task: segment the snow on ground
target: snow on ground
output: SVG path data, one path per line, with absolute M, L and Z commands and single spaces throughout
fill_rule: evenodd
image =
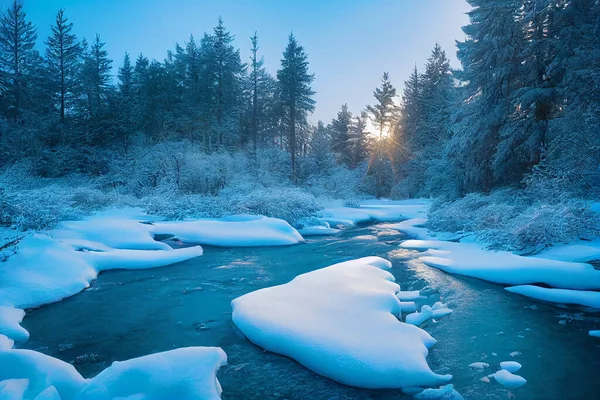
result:
M 600 289 L 600 271 L 594 269 L 592 265 L 584 263 L 567 262 L 541 258 L 519 256 L 509 252 L 484 250 L 481 244 L 465 242 L 449 242 L 434 240 L 407 240 L 399 246 L 409 249 L 428 250 L 418 257 L 423 263 L 450 273 L 469 276 L 501 284 L 520 285 L 543 283 L 553 287 L 569 289 L 592 290 Z
M 387 271 L 391 266 L 390 262 L 378 257 L 368 257 L 337 264 L 298 276 L 289 283 L 252 292 L 232 301 L 234 322 L 250 341 L 267 350 L 290 357 L 317 373 L 347 385 L 368 388 L 393 388 L 437 385 L 451 380 L 451 375 L 439 375 L 431 371 L 426 361 L 428 349 L 436 342 L 429 334 L 418 328 L 399 321 L 400 303 L 395 295 L 399 290 L 392 274 Z
M 594 291 L 575 290 L 548 288 L 531 285 L 523 285 L 519 286 L 513 286 L 505 288 L 509 292 L 515 293 L 532 298 L 549 302 L 563 304 L 575 304 L 593 308 L 600 309 L 600 292 Z
M 23 342 L 28 340 L 29 336 L 29 332 L 20 326 L 21 323 L 25 314 L 24 310 L 15 308 L 11 306 L 0 306 L 0 338 L 5 337 L 17 342 Z M 2 349 L 2 344 L 0 344 L 0 349 Z
M 187 243 L 210 245 L 214 246 L 235 247 L 274 246 L 298 244 L 304 241 L 302 235 L 284 220 L 259 216 L 237 216 L 218 219 L 205 219 L 193 221 L 173 222 L 157 222 L 152 227 L 152 232 L 156 235 L 172 235 L 177 239 Z
M 318 214 L 318 219 L 327 223 L 334 227 L 342 227 L 346 228 L 351 227 L 359 223 L 363 223 L 371 221 L 384 222 L 394 221 L 425 216 L 430 205 L 430 201 L 426 199 L 417 199 L 413 200 L 392 201 L 388 200 L 372 200 L 360 202 L 359 207 L 342 207 L 337 205 L 333 207 L 325 209 Z
M 582 240 L 567 244 L 561 244 L 555 245 L 535 255 L 535 257 L 558 260 L 561 261 L 586 262 L 596 260 L 600 260 L 600 238 L 592 241 L 586 241 Z
M 92 379 L 85 380 L 72 365 L 57 359 L 32 350 L 4 349 L 0 348 L 0 397 L 16 400 L 32 399 L 75 400 L 112 399 L 120 398 L 125 399 L 161 400 L 169 398 L 207 400 L 220 398 L 221 388 L 216 376 L 218 369 L 227 363 L 227 358 L 222 349 L 214 347 L 188 347 L 142 357 L 122 362 L 116 362 Z M 6 388 L 10 389 L 11 396 L 1 396 L 7 394 Z
M 400 223 L 385 225 L 386 228 L 394 229 L 403 232 L 407 234 L 411 237 L 417 239 L 421 239 L 425 240 L 430 238 L 430 234 L 427 228 L 422 227 L 428 220 L 424 218 L 413 218 L 400 222 Z

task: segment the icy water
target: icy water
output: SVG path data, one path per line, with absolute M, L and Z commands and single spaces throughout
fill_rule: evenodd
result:
M 411 398 L 396 390 L 378 391 L 362 390 L 341 385 L 313 373 L 290 359 L 264 351 L 247 341 L 231 321 L 231 300 L 250 291 L 287 282 L 299 274 L 352 258 L 374 255 L 385 257 L 393 262 L 393 272 L 403 290 L 420 290 L 429 297 L 421 303 L 432 304 L 441 298 L 455 311 L 452 315 L 423 327 L 439 341 L 430 351 L 428 361 L 434 372 L 454 374 L 453 385 L 467 399 L 508 399 L 509 392 L 491 378 L 491 383 L 481 382 L 481 378 L 496 371 L 500 361 L 516 360 L 524 366 L 518 373 L 528 380 L 528 384 L 512 392 L 517 399 L 600 399 L 600 340 L 588 336 L 588 329 L 600 329 L 600 315 L 572 308 L 561 308 L 527 299 L 507 292 L 500 286 L 472 279 L 449 275 L 409 259 L 415 252 L 398 249 L 398 243 L 405 238 L 386 230 L 381 224 L 344 232 L 340 236 L 311 239 L 305 244 L 287 247 L 248 249 L 226 249 L 206 247 L 204 257 L 169 267 L 138 271 L 114 271 L 103 273 L 90 289 L 61 302 L 29 311 L 23 325 L 32 334 L 28 347 L 72 363 L 86 377 L 92 377 L 113 362 L 184 346 L 220 346 L 228 353 L 229 364 L 221 369 L 218 376 L 223 388 L 222 399 L 388 399 Z M 488 362 L 491 366 L 484 371 L 471 370 L 466 366 L 478 361 Z

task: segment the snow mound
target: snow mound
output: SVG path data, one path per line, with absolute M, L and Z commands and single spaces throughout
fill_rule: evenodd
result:
M 514 389 L 523 386 L 527 381 L 526 379 L 518 375 L 515 375 L 508 371 L 503 369 L 501 369 L 494 374 L 494 378 L 501 384 L 506 387 L 510 389 Z
M 408 302 L 402 302 L 401 300 L 400 304 L 401 310 L 402 312 L 411 313 L 416 311 L 417 309 L 416 303 L 412 301 Z
M 77 395 L 76 400 L 100 400 L 118 398 L 138 398 L 146 400 L 179 399 L 193 399 L 204 400 L 219 399 L 222 391 L 216 374 L 220 367 L 227 364 L 227 356 L 221 348 L 213 347 L 188 347 L 141 357 L 122 362 L 116 362 L 89 381 L 88 385 Z
M 15 349 L 0 351 L 0 398 L 20 400 L 28 399 L 49 400 L 139 399 L 150 400 L 176 399 L 203 400 L 220 399 L 221 388 L 216 376 L 218 369 L 226 364 L 227 358 L 222 349 L 214 347 L 188 347 L 142 357 L 122 362 L 116 362 L 95 377 L 89 380 L 84 379 L 72 365 L 35 351 Z
M 280 219 L 257 216 L 250 218 L 244 218 L 244 216 L 236 216 L 239 218 L 206 219 L 193 221 L 155 223 L 152 227 L 153 235 L 171 235 L 180 240 L 187 243 L 211 245 L 213 246 L 234 247 L 275 246 L 298 244 L 304 241 L 300 233 L 285 221 Z
M 581 240 L 572 243 L 555 245 L 535 255 L 535 257 L 558 260 L 561 261 L 586 262 L 596 260 L 600 260 L 600 238 L 592 241 L 585 241 Z
M 0 334 L 0 351 L 12 349 L 14 345 L 14 341 L 6 336 L 2 334 Z
M 21 342 L 27 341 L 29 337 L 28 331 L 20 326 L 21 323 L 25 314 L 24 310 L 15 308 L 11 306 L 0 306 L 0 342 L 2 342 L 2 337 L 6 337 L 12 341 Z M 2 349 L 2 345 L 0 343 L 0 349 Z
M 576 304 L 598 309 L 600 309 L 600 292 L 592 291 L 577 290 L 563 289 L 547 288 L 531 285 L 523 285 L 519 286 L 514 286 L 505 288 L 507 291 L 536 299 L 554 303 L 567 304 Z
M 350 227 L 360 223 L 371 222 L 369 221 L 388 222 L 394 221 L 426 215 L 429 205 L 429 200 L 406 200 L 400 201 L 378 200 L 362 201 L 358 207 L 337 207 L 327 208 L 318 214 L 320 220 L 328 223 L 332 226 Z
M 152 225 L 144 224 L 134 220 L 106 219 L 95 218 L 81 221 L 67 221 L 61 223 L 61 228 L 52 232 L 53 236 L 66 242 L 73 240 L 85 240 L 91 242 L 101 243 L 111 248 L 120 249 L 151 250 L 172 250 L 167 244 L 155 240 L 152 231 Z
M 500 363 L 500 368 L 507 371 L 511 373 L 517 372 L 522 366 L 521 364 L 515 361 L 505 361 Z
M 399 300 L 404 301 L 410 301 L 415 300 L 421 298 L 420 292 L 418 290 L 416 291 L 399 291 L 396 295 Z
M 591 264 L 560 261 L 541 258 L 519 256 L 509 252 L 497 251 L 486 251 L 478 243 L 449 242 L 430 240 L 408 240 L 399 245 L 404 248 L 428 250 L 426 254 L 418 258 L 425 264 L 442 270 L 446 272 L 473 277 L 501 284 L 520 285 L 543 283 L 553 287 L 569 289 L 592 290 L 600 289 L 600 271 L 596 270 Z
M 600 330 L 591 330 L 590 332 L 589 330 L 589 335 L 593 337 L 600 337 Z
M 482 370 L 489 367 L 489 364 L 484 362 L 475 362 L 468 365 L 469 368 L 478 370 Z
M 407 234 L 411 237 L 418 239 L 426 239 L 430 238 L 429 229 L 422 227 L 428 220 L 424 218 L 413 218 L 400 222 L 401 223 L 386 225 L 385 227 L 399 231 Z
M 426 361 L 428 349 L 436 342 L 428 333 L 414 326 L 403 323 L 396 318 L 400 311 L 400 303 L 395 294 L 400 290 L 392 275 L 387 270 L 391 268 L 391 262 L 378 257 L 368 257 L 337 264 L 298 276 L 288 283 L 255 291 L 232 300 L 233 321 L 252 342 L 266 350 L 290 357 L 317 373 L 344 384 L 366 388 L 394 388 L 437 385 L 451 380 L 451 375 L 439 375 L 432 372 Z
M 441 318 L 450 314 L 454 311 L 450 309 L 446 307 L 447 308 L 443 308 L 435 309 L 434 308 L 432 317 L 435 318 Z

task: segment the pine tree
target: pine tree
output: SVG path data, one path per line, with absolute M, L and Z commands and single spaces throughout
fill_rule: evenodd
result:
M 109 89 L 111 65 L 112 61 L 108 57 L 108 52 L 104 49 L 105 43 L 101 41 L 100 36 L 96 35 L 95 40 L 89 50 L 85 55 L 82 73 L 82 80 L 86 89 L 86 93 L 88 102 L 88 114 L 92 117 L 97 117 L 102 113 L 108 90 Z
M 277 71 L 277 77 L 281 91 L 282 120 L 284 128 L 287 133 L 288 145 L 291 156 L 291 168 L 293 176 L 296 168 L 297 136 L 298 130 L 307 125 L 307 114 L 314 111 L 315 100 L 311 97 L 316 93 L 311 88 L 311 84 L 314 79 L 314 75 L 308 72 L 308 65 L 307 56 L 303 48 L 296 40 L 293 34 L 290 34 L 288 44 L 283 54 L 283 58 L 281 61 L 281 69 Z
M 46 39 L 46 60 L 48 64 L 49 73 L 51 80 L 52 91 L 58 95 L 59 101 L 59 108 L 60 122 L 64 121 L 69 99 L 73 97 L 76 77 L 81 53 L 81 47 L 75 35 L 71 33 L 73 26 L 64 15 L 64 10 L 61 9 L 57 12 L 55 25 L 52 26 L 52 34 Z
M 399 122 L 394 131 L 394 140 L 398 145 L 401 155 L 400 159 L 405 162 L 411 157 L 416 148 L 422 122 L 423 122 L 422 79 L 415 65 L 415 67 L 409 78 L 405 83 L 405 87 L 403 92 L 401 110 L 401 117 Z
M 252 46 L 250 60 L 250 71 L 249 78 L 250 82 L 251 124 L 251 135 L 254 154 L 257 150 L 257 143 L 259 140 L 259 133 L 265 128 L 266 118 L 265 114 L 268 100 L 271 96 L 272 86 L 272 80 L 264 67 L 264 58 L 257 55 L 259 49 L 257 32 L 251 38 Z
M 381 138 L 382 140 L 384 131 L 391 132 L 399 117 L 399 107 L 395 104 L 394 99 L 396 96 L 396 90 L 392 85 L 389 78 L 389 74 L 386 72 L 383 74 L 381 87 L 378 87 L 374 92 L 374 96 L 378 103 L 372 106 L 370 105 L 366 107 L 371 116 L 371 120 L 377 129 L 378 127 L 380 140 Z
M 347 158 L 347 164 L 352 168 L 358 167 L 368 156 L 368 137 L 367 124 L 368 116 L 364 111 L 361 115 L 354 118 L 351 125 L 348 133 L 347 150 L 348 153 Z
M 349 133 L 352 122 L 352 115 L 348 108 L 348 104 L 343 104 L 341 109 L 338 113 L 337 118 L 333 119 L 330 126 L 332 143 L 331 141 L 333 151 L 339 154 L 339 159 L 344 163 L 348 165 L 351 161 L 351 154 L 349 139 Z
M 120 121 L 120 136 L 122 137 L 125 148 L 125 152 L 127 152 L 129 145 L 129 137 L 134 129 L 133 116 L 133 102 L 134 98 L 133 93 L 133 75 L 134 71 L 131 62 L 129 54 L 125 53 L 123 64 L 119 69 L 118 73 L 119 103 L 119 107 L 118 112 Z
M 37 35 L 36 30 L 32 24 L 26 20 L 26 14 L 23 9 L 23 3 L 19 0 L 14 0 L 0 21 L 0 69 L 2 73 L 2 84 L 7 102 L 8 115 L 16 118 L 21 114 L 21 110 L 26 101 L 27 83 L 28 76 L 32 69 L 37 53 L 34 48 Z

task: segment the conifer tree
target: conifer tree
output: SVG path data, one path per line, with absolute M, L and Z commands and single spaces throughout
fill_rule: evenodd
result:
M 374 96 L 378 103 L 374 105 L 367 106 L 367 109 L 371 116 L 371 119 L 373 123 L 378 130 L 380 139 L 383 139 L 383 131 L 391 132 L 399 117 L 399 107 L 395 104 L 394 99 L 396 96 L 396 90 L 390 82 L 389 75 L 386 71 L 383 75 L 381 87 L 378 87 L 374 92 Z

